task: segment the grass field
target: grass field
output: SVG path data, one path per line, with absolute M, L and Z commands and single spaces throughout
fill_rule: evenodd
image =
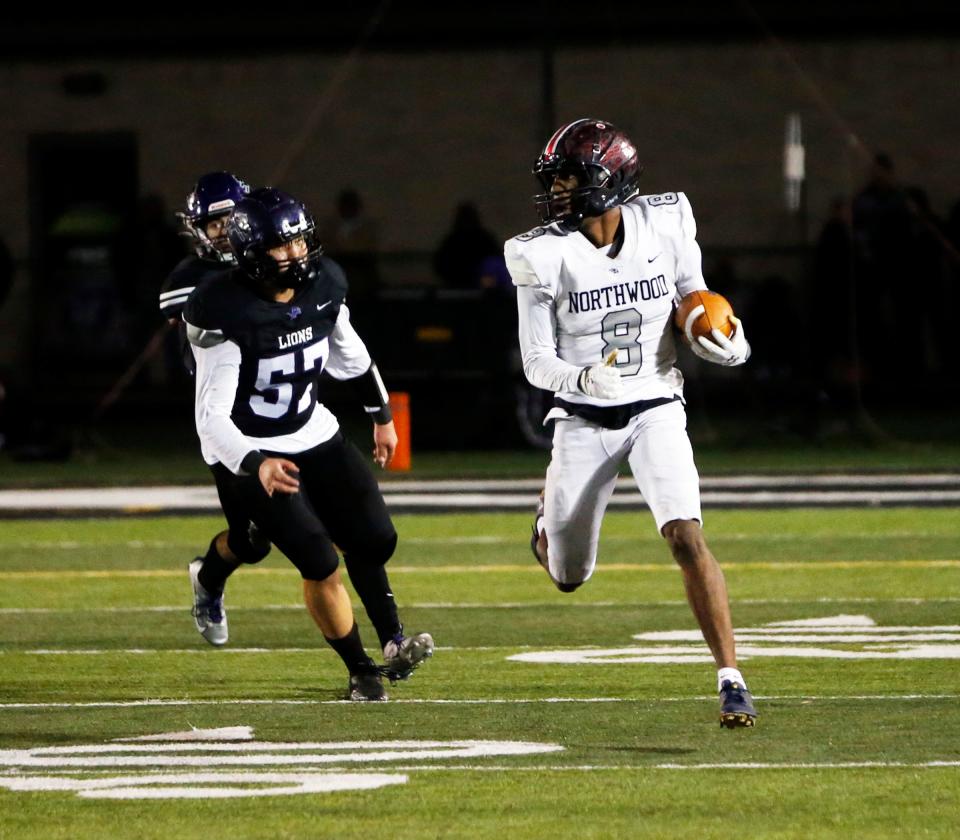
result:
M 208 648 L 191 625 L 186 564 L 220 525 L 214 518 L 0 521 L 0 838 L 328 838 L 895 837 L 957 837 L 960 817 L 960 516 L 956 509 L 708 511 L 707 535 L 727 574 L 746 678 L 757 698 L 760 719 L 755 730 L 723 731 L 717 724 L 716 678 L 682 597 L 681 581 L 647 514 L 612 513 L 605 522 L 598 571 L 589 584 L 570 596 L 556 592 L 528 554 L 528 515 L 397 516 L 402 541 L 389 568 L 408 629 L 432 631 L 438 652 L 409 682 L 392 687 L 390 704 L 341 703 L 346 674 L 300 606 L 297 572 L 275 552 L 261 566 L 242 569 L 228 584 L 231 643 L 222 651 Z M 388 786 L 322 792 L 332 782 Z M 306 793 L 253 796 L 299 787 Z

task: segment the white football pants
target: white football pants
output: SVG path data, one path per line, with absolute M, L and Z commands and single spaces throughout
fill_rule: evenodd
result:
M 698 474 L 686 428 L 686 413 L 679 399 L 636 415 L 622 430 L 609 430 L 575 416 L 556 419 L 551 460 L 546 474 L 543 527 L 546 532 L 549 570 L 554 579 L 562 583 L 581 583 L 591 576 L 595 566 L 601 522 L 623 462 L 629 463 L 639 490 L 652 512 L 659 532 L 669 521 L 694 519 L 702 522 Z

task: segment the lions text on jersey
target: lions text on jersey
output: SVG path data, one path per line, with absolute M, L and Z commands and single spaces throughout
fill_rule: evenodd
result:
M 566 233 L 556 224 L 534 229 L 506 242 L 505 259 L 518 292 L 519 332 L 524 371 L 530 383 L 570 402 L 615 404 L 682 396 L 682 374 L 675 368 L 676 354 L 671 318 L 674 300 L 698 289 L 706 289 L 692 208 L 683 192 L 641 196 L 621 206 L 624 239 L 620 251 L 611 259 L 608 248 L 597 248 L 580 232 Z M 625 388 L 623 396 L 614 402 L 587 398 L 576 386 L 580 370 L 607 358 L 614 351 Z
M 202 282 L 188 300 L 183 314 L 197 363 L 196 418 L 203 456 L 207 464 L 221 463 L 238 475 L 243 457 L 253 449 L 283 454 L 305 451 L 331 438 L 340 428 L 334 415 L 317 401 L 317 379 L 323 369 L 339 380 L 353 378 L 367 372 L 372 362 L 364 344 L 351 325 L 345 299 L 347 285 L 342 270 L 332 260 L 320 256 L 318 269 L 301 285 L 290 302 L 268 301 L 255 293 L 240 270 Z

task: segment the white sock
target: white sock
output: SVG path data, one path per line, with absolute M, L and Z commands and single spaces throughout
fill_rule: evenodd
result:
M 747 687 L 745 681 L 737 668 L 725 667 L 718 670 L 718 692 L 724 681 L 729 681 L 739 683 L 745 690 Z

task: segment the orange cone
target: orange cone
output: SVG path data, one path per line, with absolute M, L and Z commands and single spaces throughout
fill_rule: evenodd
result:
M 409 394 L 405 392 L 391 392 L 389 396 L 389 404 L 398 438 L 398 442 L 393 458 L 388 467 L 388 471 L 409 471 L 411 467 L 410 414 L 410 405 Z

